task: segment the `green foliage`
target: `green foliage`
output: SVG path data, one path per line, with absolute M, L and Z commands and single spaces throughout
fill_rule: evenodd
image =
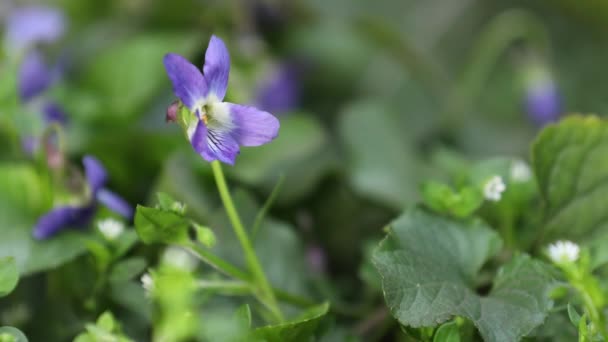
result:
M 501 244 L 497 235 L 482 224 L 451 221 L 431 215 L 417 209 L 408 211 L 392 223 L 389 234 L 374 254 L 374 263 L 381 275 L 386 302 L 392 313 L 402 324 L 414 327 L 434 326 L 456 315 L 466 317 L 474 323 L 486 341 L 517 340 L 542 323 L 552 305 L 547 295 L 552 280 L 544 264 L 524 255 L 517 256 L 500 269 L 493 283 L 492 290 L 488 296 L 482 296 L 476 293 L 476 276 L 483 264 L 499 250 Z
M 277 201 L 281 203 L 292 203 L 310 193 L 330 170 L 335 167 L 335 154 L 330 144 L 330 139 L 318 120 L 307 114 L 295 113 L 281 119 L 281 130 L 278 138 L 271 143 L 254 149 L 244 149 L 238 159 L 238 167 L 227 169 L 228 175 L 237 179 L 242 182 L 263 188 L 268 194 L 272 190 L 281 175 L 286 175 L 284 185 L 278 195 Z
M 592 241 L 606 233 L 602 228 L 606 222 L 605 213 L 608 209 L 605 197 L 608 175 L 608 123 L 594 116 L 574 116 L 565 119 L 557 124 L 549 126 L 539 135 L 533 146 L 533 166 L 546 209 L 546 221 L 543 233 L 543 241 L 550 241 L 558 237 L 571 239 L 575 241 Z
M 145 244 L 158 243 L 172 243 L 176 244 L 185 243 L 189 241 L 188 231 L 191 225 L 188 219 L 172 211 L 146 207 L 138 205 L 136 209 L 135 218 L 135 227 L 140 238 Z
M 253 331 L 253 336 L 261 341 L 270 342 L 295 341 L 305 341 L 313 339 L 321 319 L 326 315 L 329 309 L 329 303 L 325 303 L 309 309 L 297 318 L 291 321 L 277 325 L 258 328 Z
M 5 257 L 0 259 L 0 297 L 3 297 L 9 294 L 17 285 L 19 278 L 18 271 L 13 257 Z
M 437 330 L 433 338 L 433 342 L 460 342 L 461 340 L 459 332 L 459 328 L 457 322 L 454 321 L 442 324 Z
M 0 327 L 0 342 L 28 342 L 28 340 L 26 336 L 19 329 L 12 327 L 8 327 L 4 326 L 6 327 Z
M 74 340 L 74 342 L 94 342 L 105 341 L 128 342 L 134 341 L 123 334 L 120 325 L 110 311 L 107 311 L 100 315 L 98 319 L 95 323 L 88 323 L 86 326 L 86 331 L 78 335 Z
M 484 198 L 479 188 L 467 186 L 456 192 L 446 184 L 430 181 L 424 183 L 422 187 L 421 192 L 426 204 L 435 211 L 441 213 L 450 215 L 459 218 L 464 218 L 469 216 L 482 205 Z

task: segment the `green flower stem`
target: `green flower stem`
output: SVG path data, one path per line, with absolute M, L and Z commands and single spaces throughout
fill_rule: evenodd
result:
M 466 114 L 468 109 L 482 92 L 488 77 L 496 64 L 507 49 L 516 41 L 524 40 L 543 51 L 548 50 L 549 44 L 548 35 L 543 25 L 536 16 L 527 11 L 519 9 L 514 9 L 504 12 L 494 18 L 486 27 L 473 49 L 467 66 L 454 86 L 450 96 L 447 100 L 446 113 L 444 125 L 453 129 L 454 125 L 463 124 L 462 116 Z
M 246 261 L 253 276 L 253 279 L 259 289 L 262 299 L 272 312 L 272 313 L 281 323 L 283 320 L 283 316 L 278 305 L 275 295 L 269 282 L 266 277 L 249 238 L 234 205 L 222 170 L 220 162 L 218 160 L 211 162 L 211 165 L 218 189 L 227 214 L 231 222 L 232 226 L 244 252 Z

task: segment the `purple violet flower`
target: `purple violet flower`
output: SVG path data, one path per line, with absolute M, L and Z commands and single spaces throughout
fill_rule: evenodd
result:
M 300 87 L 300 71 L 297 65 L 290 63 L 283 63 L 277 67 L 261 85 L 258 90 L 255 102 L 257 107 L 270 112 L 277 113 L 285 113 L 297 107 L 300 99 L 301 88 Z
M 189 111 L 180 111 L 181 116 L 179 120 L 186 130 L 189 139 L 195 151 L 208 161 L 218 160 L 228 164 L 234 164 L 236 156 L 240 151 L 240 146 L 258 146 L 269 142 L 277 137 L 280 124 L 277 118 L 267 112 L 251 107 L 227 102 L 223 102 L 228 84 L 230 61 L 229 53 L 223 41 L 216 36 L 212 36 L 206 51 L 203 73 L 183 57 L 172 53 L 165 55 L 163 62 L 173 86 L 174 93 L 181 101 Z
M 88 201 L 81 205 L 68 205 L 56 207 L 41 217 L 39 219 L 35 226 L 33 234 L 36 239 L 45 239 L 50 237 L 62 230 L 69 227 L 82 228 L 90 223 L 93 218 L 97 208 L 98 203 L 101 203 L 113 211 L 131 220 L 133 214 L 133 208 L 122 198 L 116 194 L 104 188 L 107 181 L 107 172 L 100 162 L 95 158 L 91 156 L 85 156 L 83 161 L 85 176 L 89 188 L 90 194 Z
M 5 42 L 7 51 L 10 51 L 19 54 L 31 46 L 39 42 L 50 43 L 55 41 L 61 37 L 65 30 L 65 19 L 63 14 L 60 10 L 48 7 L 40 6 L 23 7 L 16 9 L 7 17 L 5 32 Z

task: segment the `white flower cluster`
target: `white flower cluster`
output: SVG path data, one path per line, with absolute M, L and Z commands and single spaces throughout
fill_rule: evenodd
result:
M 113 240 L 122 234 L 125 228 L 124 223 L 118 220 L 111 218 L 107 218 L 98 222 L 97 226 L 99 230 L 105 238 L 109 240 Z
M 519 182 L 521 183 L 529 181 L 532 177 L 532 172 L 529 166 L 525 161 L 521 160 L 514 160 L 511 165 L 510 172 L 510 178 L 515 182 Z
M 578 245 L 570 241 L 558 241 L 548 246 L 547 251 L 549 258 L 556 264 L 572 262 L 576 261 L 579 257 L 580 249 Z
M 503 192 L 506 190 L 506 186 L 501 176 L 496 175 L 487 180 L 484 186 L 483 190 L 484 198 L 487 200 L 496 202 L 500 200 Z

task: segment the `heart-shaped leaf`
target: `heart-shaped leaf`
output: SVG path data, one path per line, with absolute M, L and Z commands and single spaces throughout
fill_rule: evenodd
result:
M 551 277 L 543 264 L 523 255 L 516 257 L 500 269 L 494 281 L 492 290 L 488 296 L 480 296 L 475 289 L 476 274 L 485 262 L 499 250 L 501 243 L 496 233 L 481 223 L 463 223 L 434 216 L 418 209 L 411 209 L 393 222 L 388 236 L 374 253 L 373 262 L 381 275 L 385 299 L 392 313 L 402 324 L 414 327 L 435 326 L 455 316 L 466 317 L 474 323 L 486 341 L 514 341 L 524 336 L 543 322 L 552 304 L 547 295 L 551 281 Z

